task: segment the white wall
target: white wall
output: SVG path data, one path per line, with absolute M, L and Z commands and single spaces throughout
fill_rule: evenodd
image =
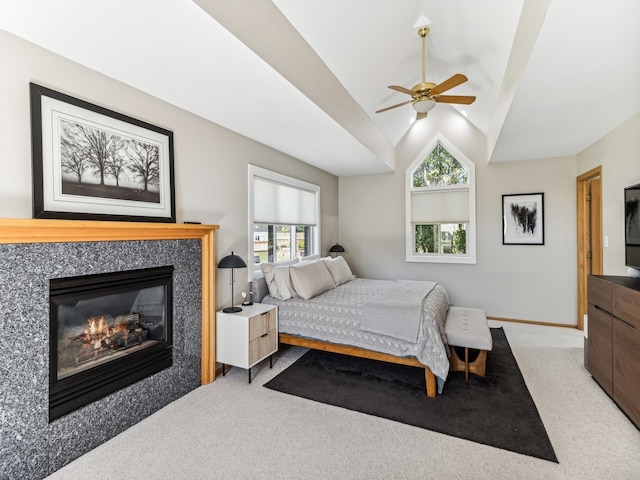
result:
M 626 275 L 627 271 L 624 265 L 624 197 L 623 190 L 625 186 L 640 183 L 640 114 L 636 115 L 578 155 L 578 173 L 581 174 L 598 166 L 602 166 L 603 236 L 608 239 L 608 247 L 603 248 L 603 273 L 607 275 Z
M 248 232 L 248 163 L 254 164 L 320 185 L 322 190 L 321 246 L 324 255 L 337 236 L 338 194 L 338 181 L 336 177 L 141 92 L 0 30 L 0 56 L 3 64 L 0 86 L 0 217 L 32 218 L 32 195 L 29 82 L 34 82 L 173 131 L 174 141 L 177 221 L 199 221 L 203 223 L 221 225 L 217 237 L 217 260 L 233 250 L 247 260 Z M 219 275 L 217 290 L 217 306 L 226 306 L 231 302 L 227 275 Z M 238 293 L 247 287 L 243 275 L 237 274 L 236 302 L 242 300 Z
M 447 288 L 453 304 L 484 309 L 488 316 L 572 325 L 577 325 L 576 212 L 576 159 L 572 157 L 534 161 L 487 164 L 485 136 L 443 104 L 430 112 L 429 117 L 412 128 L 397 150 L 395 173 L 375 176 L 340 178 L 340 201 L 339 230 L 340 242 L 346 249 L 345 257 L 358 276 L 395 279 L 400 278 L 437 280 Z M 405 263 L 405 243 L 404 180 L 405 170 L 438 131 L 476 164 L 477 265 Z M 545 205 L 545 246 L 502 245 L 502 194 L 543 192 Z

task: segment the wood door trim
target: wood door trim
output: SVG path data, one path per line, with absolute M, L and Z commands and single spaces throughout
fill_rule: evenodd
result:
M 589 247 L 588 236 L 589 212 L 586 201 L 586 195 L 588 191 L 588 183 L 591 179 L 599 177 L 602 178 L 602 167 L 598 166 L 578 176 L 576 192 L 577 198 L 577 256 L 578 278 L 578 329 L 584 330 L 584 316 L 587 312 L 587 284 L 586 280 L 588 272 L 588 265 L 586 258 Z M 600 217 L 600 223 L 602 222 Z

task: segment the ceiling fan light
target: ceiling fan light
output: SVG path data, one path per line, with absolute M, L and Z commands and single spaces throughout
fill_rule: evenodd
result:
M 435 107 L 436 103 L 434 100 L 426 99 L 425 100 L 421 100 L 412 104 L 413 109 L 417 112 L 420 113 L 426 113 L 428 112 Z

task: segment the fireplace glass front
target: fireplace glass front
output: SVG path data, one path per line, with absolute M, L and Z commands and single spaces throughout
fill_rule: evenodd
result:
M 172 266 L 50 280 L 50 421 L 170 366 L 172 362 Z

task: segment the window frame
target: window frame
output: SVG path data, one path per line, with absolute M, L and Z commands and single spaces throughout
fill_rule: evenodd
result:
M 475 164 L 440 133 L 437 133 L 405 171 L 405 238 L 406 262 L 442 263 L 463 264 L 476 264 L 476 244 L 475 177 Z M 451 254 L 431 253 L 419 254 L 415 252 L 415 229 L 412 220 L 412 204 L 411 197 L 412 191 L 428 190 L 459 189 L 464 189 L 468 191 L 469 213 L 469 219 L 466 232 L 467 246 L 467 254 Z M 415 171 L 433 151 L 439 143 L 445 150 L 466 168 L 468 172 L 468 182 L 465 187 L 457 185 L 442 187 L 413 187 L 413 175 Z
M 249 164 L 248 169 L 248 227 L 249 231 L 248 240 L 248 257 L 251 261 L 248 274 L 250 282 L 256 273 L 260 271 L 260 266 L 252 263 L 255 256 L 254 245 L 254 229 L 255 225 L 254 214 L 254 181 L 256 177 L 259 177 L 294 188 L 310 191 L 315 194 L 316 224 L 311 226 L 311 232 L 309 236 L 311 241 L 310 254 L 320 253 L 321 198 L 321 190 L 320 186 L 286 175 L 253 165 Z M 290 225 L 295 234 L 295 225 Z

